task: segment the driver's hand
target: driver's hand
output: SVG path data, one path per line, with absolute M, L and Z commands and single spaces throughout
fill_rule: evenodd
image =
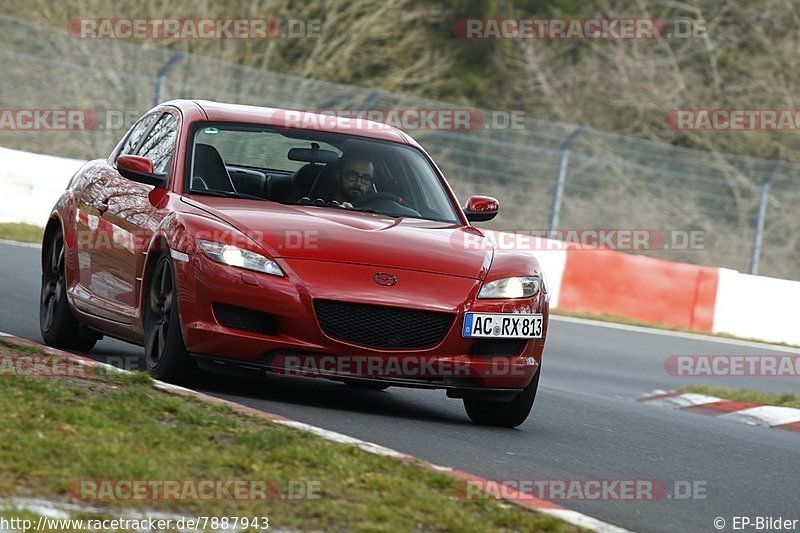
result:
M 343 202 L 339 205 L 342 207 L 347 209 L 351 209 L 354 207 L 352 203 L 348 202 Z

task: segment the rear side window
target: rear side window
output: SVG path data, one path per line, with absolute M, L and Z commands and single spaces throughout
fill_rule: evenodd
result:
M 138 123 L 135 125 L 127 139 L 119 155 L 128 155 L 133 154 L 135 149 L 143 135 L 158 117 L 160 113 L 152 113 L 140 119 Z
M 154 173 L 165 174 L 171 160 L 177 135 L 177 119 L 172 115 L 168 113 L 161 117 L 150 132 L 139 150 L 138 155 L 149 158 L 153 163 Z

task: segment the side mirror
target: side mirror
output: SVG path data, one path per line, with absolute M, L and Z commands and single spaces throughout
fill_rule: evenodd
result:
M 167 175 L 154 173 L 152 161 L 146 157 L 133 155 L 121 155 L 116 159 L 117 171 L 124 177 L 133 181 L 150 185 L 160 188 L 166 188 L 167 184 Z
M 497 199 L 486 196 L 471 196 L 468 200 L 464 208 L 464 212 L 468 220 L 472 222 L 479 222 L 491 220 L 498 214 L 499 208 L 499 203 Z

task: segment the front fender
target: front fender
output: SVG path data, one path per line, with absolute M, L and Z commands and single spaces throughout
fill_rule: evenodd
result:
M 152 235 L 145 248 L 143 264 L 140 269 L 137 290 L 137 313 L 133 320 L 134 328 L 143 335 L 143 317 L 146 289 L 149 282 L 149 275 L 155 263 L 154 259 L 164 253 L 170 253 L 174 263 L 178 286 L 178 303 L 180 311 L 182 300 L 194 290 L 194 277 L 191 271 L 192 257 L 200 252 L 197 243 L 198 239 L 210 240 L 230 244 L 263 254 L 264 253 L 255 241 L 240 231 L 217 219 L 203 214 L 174 212 L 163 219 Z

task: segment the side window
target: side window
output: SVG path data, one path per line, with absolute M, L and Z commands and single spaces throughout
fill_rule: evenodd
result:
M 177 138 L 177 119 L 172 115 L 168 113 L 163 115 L 155 125 L 139 150 L 138 155 L 149 158 L 153 163 L 154 172 L 162 174 L 166 172 L 172 157 L 176 136 Z
M 127 155 L 132 154 L 142 136 L 159 115 L 159 113 L 152 113 L 140 119 L 138 123 L 133 128 L 129 136 L 126 140 L 120 153 L 120 155 Z

